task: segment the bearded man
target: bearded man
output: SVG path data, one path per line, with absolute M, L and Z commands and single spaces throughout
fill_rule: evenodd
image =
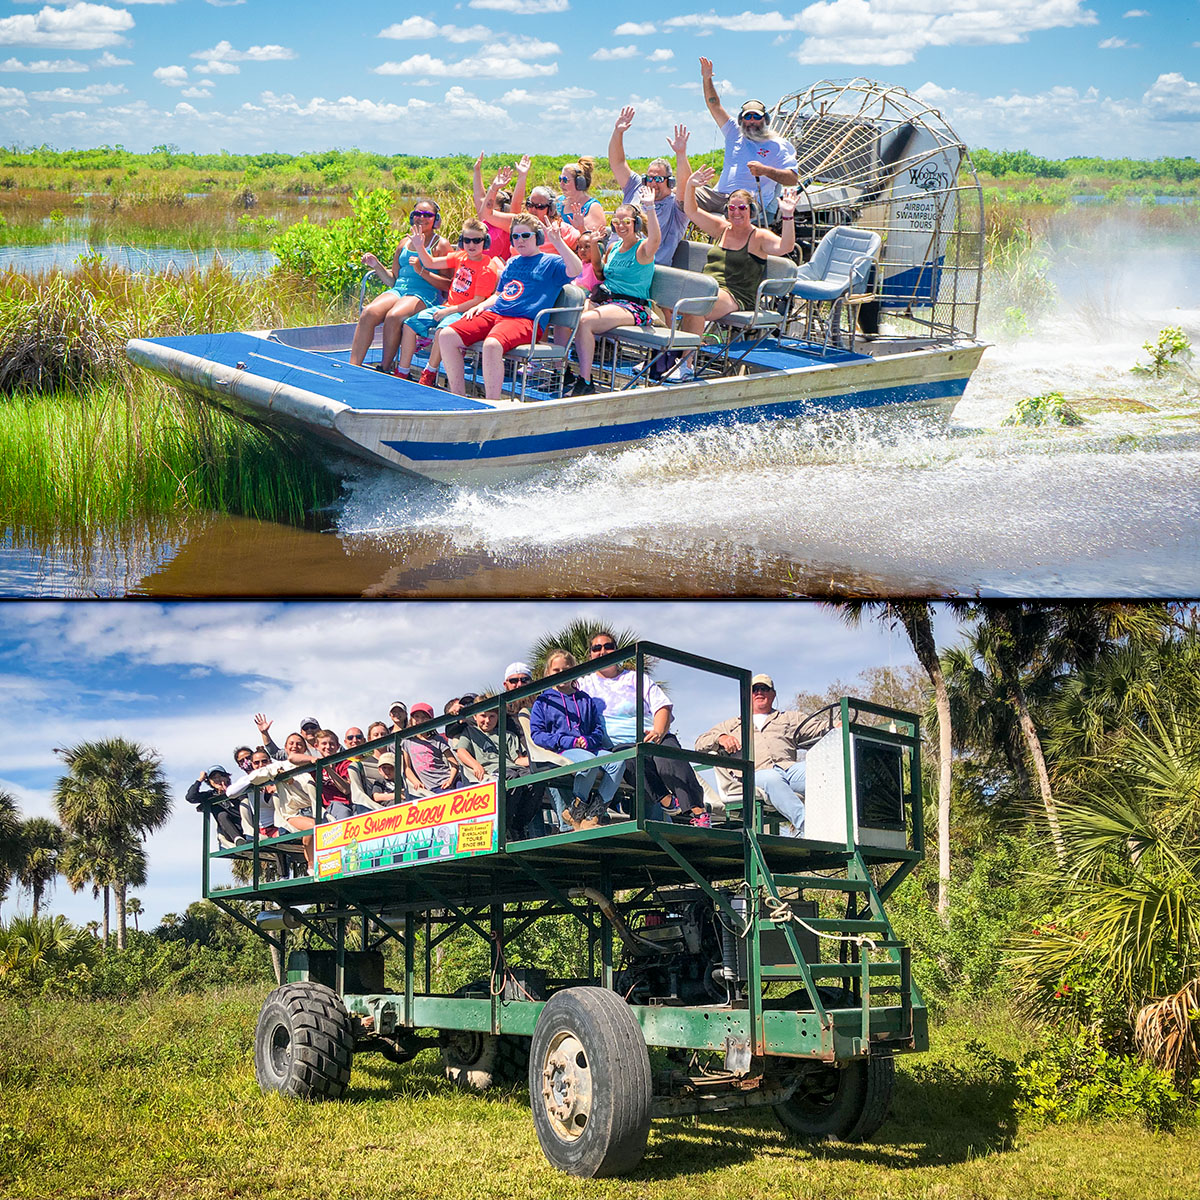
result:
M 774 217 L 779 187 L 795 187 L 799 181 L 796 152 L 793 144 L 771 133 L 768 109 L 764 102 L 752 98 L 743 103 L 735 121 L 722 106 L 712 78 L 713 64 L 710 59 L 700 57 L 702 91 L 709 111 L 725 139 L 724 166 L 715 188 L 697 187 L 696 192 L 698 207 L 707 212 L 723 215 L 730 194 L 737 189 L 745 189 L 758 198 L 768 220 Z

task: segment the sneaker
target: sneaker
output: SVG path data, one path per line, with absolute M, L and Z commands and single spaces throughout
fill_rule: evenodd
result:
M 710 814 L 706 810 L 698 814 L 693 812 L 690 819 L 690 825 L 694 827 L 699 827 L 710 828 L 712 823 Z
M 664 382 L 689 382 L 695 380 L 695 371 L 690 361 L 682 361 L 661 377 Z
M 577 397 L 594 394 L 597 391 L 594 382 L 577 377 L 574 382 L 568 394 L 572 397 Z
M 428 368 L 422 370 L 417 382 L 422 385 L 429 387 L 437 387 L 437 372 L 433 371 Z
M 260 833 L 263 838 L 273 838 L 279 836 L 279 829 L 273 825 L 260 827 Z
M 662 816 L 668 819 L 672 819 L 682 813 L 682 808 L 677 799 L 671 796 L 669 805 L 660 802 L 659 806 Z
M 410 379 L 410 372 L 407 370 L 403 370 L 394 364 L 390 372 L 395 377 L 407 380 Z

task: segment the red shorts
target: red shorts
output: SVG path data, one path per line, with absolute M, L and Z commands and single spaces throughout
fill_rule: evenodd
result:
M 490 310 L 463 318 L 450 327 L 466 346 L 490 337 L 501 344 L 505 353 L 521 345 L 529 344 L 533 328 L 532 318 L 503 317 Z

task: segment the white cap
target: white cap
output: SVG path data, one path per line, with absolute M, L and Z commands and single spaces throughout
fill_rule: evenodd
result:
M 532 678 L 533 672 L 529 665 L 523 662 L 518 661 L 512 663 L 505 669 L 504 676 L 506 680 L 510 677 L 516 675 L 528 675 Z

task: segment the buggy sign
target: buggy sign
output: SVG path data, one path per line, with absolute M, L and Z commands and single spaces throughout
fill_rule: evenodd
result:
M 316 826 L 316 878 L 326 880 L 437 860 L 494 852 L 497 848 L 497 790 L 495 782 L 472 786 Z

